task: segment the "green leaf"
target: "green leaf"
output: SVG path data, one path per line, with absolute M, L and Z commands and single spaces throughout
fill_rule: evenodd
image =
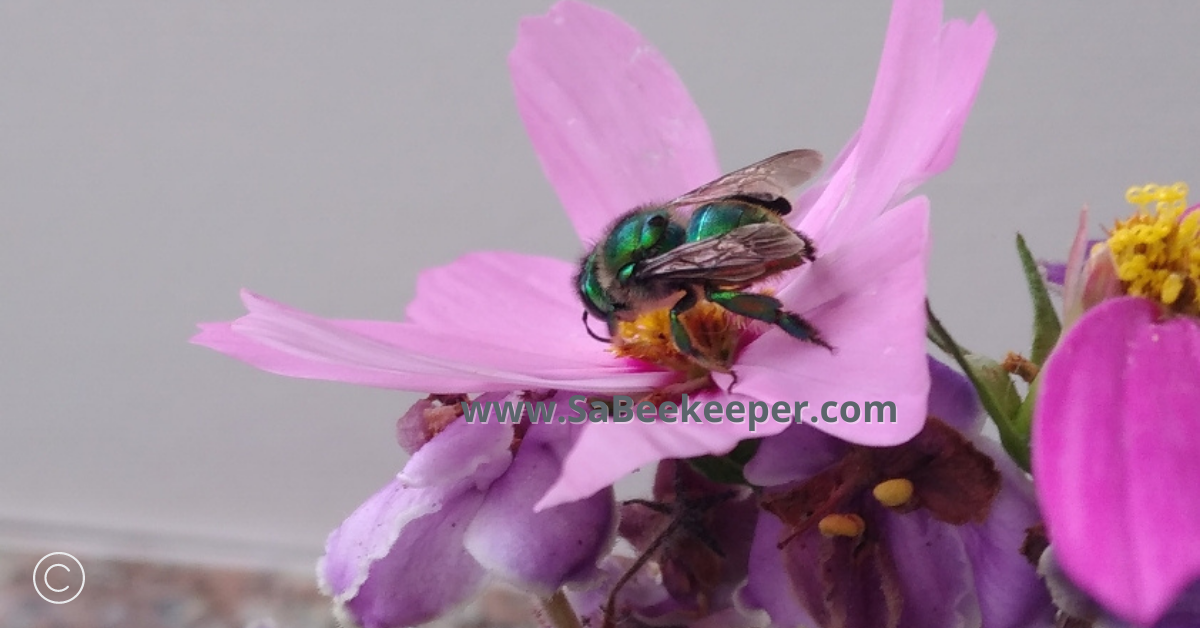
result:
M 727 458 L 743 466 L 749 462 L 752 457 L 756 454 L 762 439 L 747 439 L 739 442 L 735 448 L 726 455 Z
M 1062 329 L 1060 320 L 1054 307 L 1043 277 L 1022 235 L 1018 233 L 1015 241 L 1034 309 L 1034 317 L 1033 340 L 1030 360 L 1038 365 L 1042 365 L 1060 337 Z
M 1040 373 L 1029 385 L 1028 392 L 1017 413 L 1014 423 L 1014 431 L 1028 443 L 1030 439 L 1033 412 L 1036 404 L 1036 400 L 1040 384 Z
M 967 370 L 976 377 L 994 401 L 1001 416 L 1013 421 L 1021 404 L 1021 398 L 1013 382 L 1012 375 L 999 363 L 986 356 L 963 350 L 963 357 L 968 365 Z
M 965 349 L 956 343 L 933 313 L 927 301 L 927 334 L 933 343 L 952 357 L 969 379 L 978 393 L 982 405 L 997 426 L 1003 447 L 1020 467 L 1029 470 L 1029 458 L 1028 429 L 1020 430 L 1018 426 L 1022 401 L 1009 373 L 996 361 Z
M 748 484 L 743 473 L 743 466 L 723 456 L 716 456 L 709 455 L 688 459 L 687 462 L 698 472 L 711 481 L 727 484 Z
M 748 439 L 739 442 L 732 451 L 722 456 L 707 455 L 689 459 L 688 462 L 695 470 L 714 482 L 730 484 L 750 485 L 744 475 L 744 467 L 755 454 L 761 441 L 760 439 Z

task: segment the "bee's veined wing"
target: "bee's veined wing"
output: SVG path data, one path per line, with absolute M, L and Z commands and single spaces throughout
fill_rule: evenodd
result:
M 795 267 L 813 259 L 814 251 L 811 241 L 803 235 L 784 225 L 771 222 L 746 225 L 735 229 L 724 235 L 683 244 L 660 255 L 638 263 L 634 276 L 641 280 L 713 281 L 733 284 L 751 282 L 768 274 Z
M 725 175 L 669 202 L 666 206 L 678 206 L 697 205 L 737 195 L 749 196 L 769 201 L 782 197 L 811 178 L 822 167 L 823 157 L 817 150 L 799 149 L 778 154 Z

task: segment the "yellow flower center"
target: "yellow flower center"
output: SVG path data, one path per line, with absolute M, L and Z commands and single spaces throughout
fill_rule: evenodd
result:
M 1183 182 L 1169 186 L 1149 185 L 1130 188 L 1126 194 L 1127 201 L 1138 206 L 1137 212 L 1127 220 L 1117 222 L 1106 243 L 1127 294 L 1154 299 L 1175 312 L 1200 316 L 1200 232 L 1200 212 L 1187 212 L 1187 187 Z
M 727 370 L 732 363 L 743 331 L 748 326 L 747 319 L 732 314 L 723 308 L 710 302 L 701 301 L 679 317 L 694 346 L 706 363 L 702 364 L 679 351 L 672 338 L 668 307 L 640 314 L 634 321 L 619 321 L 611 349 L 616 356 L 634 358 L 657 364 L 669 369 L 686 372 L 693 376 L 699 375 L 708 370 Z

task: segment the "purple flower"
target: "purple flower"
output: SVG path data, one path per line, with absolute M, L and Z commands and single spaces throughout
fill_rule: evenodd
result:
M 791 400 L 798 390 L 816 407 L 829 399 L 894 402 L 897 421 L 871 427 L 823 422 L 816 427 L 855 442 L 880 445 L 901 443 L 919 432 L 924 421 L 928 379 L 925 368 L 925 265 L 929 248 L 927 201 L 922 197 L 904 200 L 919 184 L 951 165 L 961 130 L 983 76 L 995 35 L 988 19 L 943 23 L 940 0 L 898 0 L 893 10 L 877 81 L 863 126 L 822 179 L 797 201 L 793 226 L 815 239 L 817 262 L 784 274 L 775 292 L 786 308 L 809 319 L 837 349 L 836 354 L 796 341 L 775 328 L 732 338 L 739 396 L 728 396 L 729 376 L 714 376 L 717 385 L 700 393 L 699 401 Z M 597 393 L 650 393 L 681 381 L 683 374 L 668 366 L 622 356 L 588 337 L 579 319 L 582 309 L 571 283 L 575 263 L 512 253 L 482 252 L 422 273 L 404 322 L 328 320 L 243 292 L 248 314 L 232 322 L 205 324 L 193 341 L 278 374 L 444 394 L 550 388 Z M 721 174 L 704 120 L 671 67 L 647 41 L 613 15 L 578 2 L 563 1 L 543 17 L 525 20 L 509 60 L 520 112 L 545 171 L 584 245 L 595 241 L 614 218 L 639 204 L 672 198 Z M 747 435 L 746 426 L 729 422 L 702 426 L 631 423 L 586 425 L 539 509 L 589 496 L 636 468 L 658 460 L 727 452 Z M 771 422 L 760 427 L 761 436 L 776 432 L 785 426 Z
M 931 417 L 917 438 L 893 447 L 864 447 L 838 441 L 816 431 L 793 428 L 765 440 L 745 471 L 751 482 L 768 486 L 763 506 L 773 514 L 760 516 L 750 557 L 749 578 L 738 597 L 746 609 L 764 612 L 775 626 L 927 628 L 981 626 L 992 628 L 1019 628 L 1048 625 L 1052 610 L 1046 590 L 1020 551 L 1026 529 L 1039 521 L 1029 481 L 994 442 L 979 435 L 982 421 L 974 391 L 963 377 L 931 359 L 932 381 L 929 404 Z
M 572 503 L 534 512 L 533 506 L 559 472 L 562 460 L 576 430 L 570 425 L 478 423 L 452 421 L 416 450 L 398 477 L 360 506 L 327 540 L 326 553 L 318 569 L 322 590 L 333 598 L 337 613 L 354 625 L 369 628 L 408 626 L 435 619 L 476 595 L 489 573 L 545 598 L 568 582 L 587 580 L 597 575 L 597 562 L 609 551 L 615 527 L 616 510 L 611 489 Z M 405 422 L 433 419 L 425 412 L 408 413 Z M 515 400 L 516 396 L 486 395 L 482 401 Z
M 1080 588 L 1114 614 L 1137 625 L 1148 626 L 1161 619 L 1181 593 L 1200 576 L 1200 519 L 1200 494 L 1195 487 L 1200 470 L 1200 303 L 1200 214 L 1186 211 L 1186 186 L 1133 188 L 1128 197 L 1141 208 L 1131 219 L 1118 223 L 1091 255 L 1102 255 L 1123 296 L 1095 300 L 1062 338 L 1042 369 L 1032 428 L 1032 460 L 1039 500 L 1058 563 Z

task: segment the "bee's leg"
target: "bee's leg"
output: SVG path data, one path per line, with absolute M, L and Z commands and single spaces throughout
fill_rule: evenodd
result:
M 702 358 L 696 351 L 691 338 L 686 328 L 680 319 L 680 315 L 694 307 L 699 302 L 695 289 L 689 287 L 683 297 L 678 300 L 669 312 L 670 329 L 673 341 L 677 349 L 682 353 L 692 358 Z
M 833 347 L 824 340 L 817 329 L 810 323 L 798 315 L 784 310 L 781 302 L 773 297 L 760 294 L 732 291 L 727 291 L 708 289 L 705 294 L 708 300 L 736 314 L 775 325 L 797 339 L 819 345 L 833 352 Z
M 687 357 L 704 369 L 710 372 L 729 373 L 728 366 L 717 362 L 700 352 L 695 346 L 686 327 L 680 319 L 681 315 L 695 306 L 699 300 L 698 289 L 690 287 L 685 287 L 685 295 L 676 302 L 669 312 L 670 330 L 672 340 L 679 352 Z

